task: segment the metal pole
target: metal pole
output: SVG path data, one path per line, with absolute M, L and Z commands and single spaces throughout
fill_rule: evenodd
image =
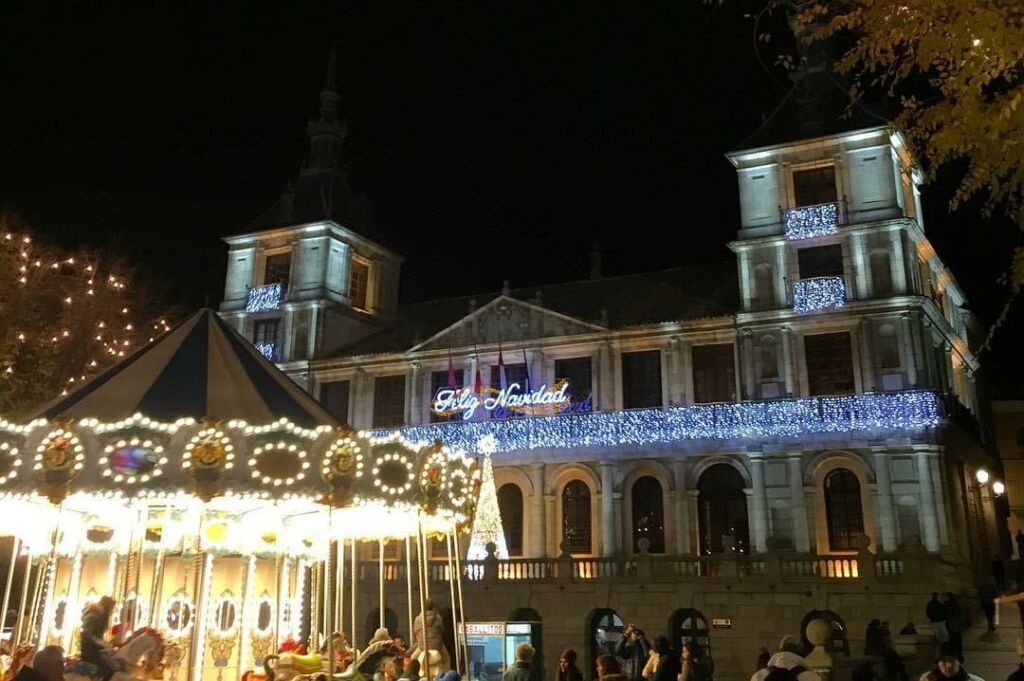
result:
M 345 540 L 343 536 L 339 536 L 335 546 L 336 556 L 336 581 L 335 586 L 336 596 L 336 600 L 335 604 L 336 610 L 335 620 L 337 629 L 341 632 L 344 627 L 344 600 L 345 578 Z
M 458 636 L 458 624 L 459 618 L 456 603 L 456 591 L 455 580 L 456 578 L 452 554 L 453 548 L 452 538 L 450 533 L 446 533 L 447 561 L 448 577 L 449 583 L 450 601 L 452 613 L 452 630 L 455 637 L 455 668 L 458 672 L 461 668 L 461 653 Z
M 461 550 L 457 523 L 453 533 L 455 549 L 455 559 L 457 576 L 456 581 L 458 599 L 459 617 L 465 629 L 466 620 L 464 610 L 464 603 L 462 587 L 462 578 L 463 574 L 461 566 Z M 462 640 L 463 658 L 466 662 L 466 672 L 468 673 L 469 666 L 468 647 L 467 637 L 464 632 Z
M 421 558 L 423 565 L 424 573 L 424 581 L 423 588 L 425 592 L 425 598 L 430 599 L 430 583 L 428 543 L 427 535 L 422 526 L 421 521 L 418 530 L 418 541 L 421 547 Z
M 12 551 L 5 588 L 2 604 L 2 615 L 0 615 L 0 633 L 6 627 L 7 615 L 15 572 L 15 568 L 20 551 L 20 539 L 16 536 L 12 536 Z M 12 626 L 12 641 L 13 639 L 13 624 Z
M 410 639 L 414 639 L 413 624 L 412 582 L 411 563 L 411 544 L 410 539 L 407 535 L 405 540 L 406 575 L 407 587 L 407 603 L 409 631 Z
M 30 554 L 27 560 L 20 595 L 20 603 L 15 627 L 12 633 L 12 642 L 11 647 L 12 653 L 17 647 L 21 638 L 21 632 L 26 623 L 24 619 L 30 581 L 32 570 L 32 556 Z M 41 581 L 42 571 L 41 565 L 38 571 L 40 574 L 39 581 Z M 35 597 L 32 601 L 35 602 Z
M 429 681 L 433 678 L 430 673 L 430 667 L 429 648 L 427 644 L 425 607 L 426 598 L 424 585 L 425 581 L 425 559 L 422 551 L 418 549 L 418 557 L 417 557 L 419 581 L 419 597 L 421 609 L 421 631 L 419 632 L 421 637 L 419 647 L 423 656 L 423 677 Z M 423 535 L 421 521 L 418 517 L 417 528 L 417 541 L 418 547 L 422 545 L 421 539 Z
M 357 581 L 357 540 L 353 538 L 351 544 L 350 598 L 351 604 L 351 632 L 352 640 L 351 644 L 356 658 L 358 658 L 360 648 L 358 641 L 356 626 L 357 622 L 357 595 L 356 591 Z
M 379 582 L 379 627 L 384 628 L 386 623 L 385 612 L 385 595 L 384 552 L 384 541 L 382 538 L 378 540 L 379 544 L 379 560 L 378 564 Z

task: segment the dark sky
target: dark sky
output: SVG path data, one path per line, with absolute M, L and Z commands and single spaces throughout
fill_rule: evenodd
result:
M 159 9 L 127 9 L 114 5 L 159 3 L 75 3 L 75 9 L 38 2 L 5 2 L 0 9 L 0 205 L 20 212 L 39 231 L 67 244 L 115 245 L 169 285 L 169 299 L 189 308 L 221 297 L 225 248 L 219 237 L 241 231 L 274 201 L 306 153 L 305 122 L 316 112 L 330 42 L 338 41 L 343 112 L 348 119 L 352 175 L 369 198 L 389 246 L 404 254 L 403 298 L 412 299 L 498 289 L 505 278 L 521 287 L 585 276 L 591 243 L 600 241 L 609 275 L 729 257 L 724 245 L 739 227 L 735 175 L 722 154 L 752 133 L 785 92 L 756 61 L 751 25 L 742 19 L 744 0 L 717 7 L 690 0 L 641 3 L 371 2 L 233 3 L 190 0 Z M 1015 232 L 1003 222 L 981 220 L 975 207 L 948 215 L 948 180 L 925 193 L 927 232 L 959 277 L 979 315 L 991 319 L 1005 295 L 995 278 L 1007 266 Z M 1001 359 L 1009 360 L 1018 335 L 1000 340 Z

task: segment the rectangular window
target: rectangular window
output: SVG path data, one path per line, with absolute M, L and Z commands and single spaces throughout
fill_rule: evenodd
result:
M 349 417 L 350 382 L 346 380 L 340 381 L 333 381 L 322 383 L 320 390 L 320 401 L 330 414 L 342 422 L 347 424 Z
M 805 353 L 809 392 L 810 396 L 852 394 L 855 389 L 850 333 L 846 332 L 809 335 L 804 338 Z
M 799 249 L 797 253 L 800 277 L 802 279 L 830 276 L 843 276 L 844 272 L 842 248 L 839 244 Z
M 405 375 L 395 375 L 391 376 L 378 376 L 375 380 L 373 411 L 373 428 L 398 427 L 404 425 L 405 383 Z
M 431 376 L 430 411 L 430 418 L 431 422 L 455 421 L 463 419 L 461 414 L 456 413 L 448 415 L 441 415 L 435 412 L 433 408 L 433 404 L 439 390 L 451 387 L 455 389 L 460 389 L 463 375 L 461 370 L 454 371 L 456 382 L 454 386 L 449 386 L 448 374 L 448 370 L 432 371 Z
M 525 363 L 504 364 L 507 385 L 518 384 L 521 392 L 527 390 L 527 367 Z M 490 387 L 496 391 L 500 389 L 500 371 L 497 365 L 490 366 Z
M 715 344 L 711 345 L 700 345 L 692 347 L 692 359 L 694 390 L 694 402 L 699 403 L 731 402 L 736 400 L 736 383 L 734 347 L 732 344 Z
M 568 393 L 573 404 L 585 403 L 592 394 L 592 361 L 590 357 L 580 357 L 582 358 L 560 359 L 555 361 L 555 380 L 567 380 L 569 384 Z
M 793 182 L 795 203 L 795 207 L 809 206 L 837 201 L 837 192 L 834 165 L 793 171 Z
M 281 345 L 279 341 L 280 318 L 267 318 L 265 319 L 257 319 L 254 325 L 253 344 L 258 351 L 271 361 L 280 361 L 281 355 Z
M 659 407 L 663 404 L 661 380 L 661 353 L 658 349 L 653 351 L 633 352 L 621 353 L 622 373 L 623 406 L 625 409 Z
M 282 288 L 287 288 L 290 276 L 291 256 L 291 252 L 279 253 L 267 256 L 265 260 L 264 276 L 263 285 L 277 283 L 281 284 Z
M 368 310 L 368 285 L 370 264 L 360 259 L 352 258 L 350 262 L 350 269 L 348 295 L 352 307 L 362 310 Z
M 367 561 L 379 561 L 380 557 L 380 541 L 360 542 L 360 547 L 361 559 Z M 384 557 L 385 561 L 397 561 L 402 558 L 401 545 L 399 541 L 396 540 L 386 541 L 384 547 Z

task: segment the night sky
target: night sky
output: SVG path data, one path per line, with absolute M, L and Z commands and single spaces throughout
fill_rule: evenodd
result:
M 765 72 L 755 54 L 752 26 L 742 18 L 743 0 L 717 7 L 690 0 L 643 3 L 356 3 L 336 1 L 319 3 L 167 3 L 176 9 L 104 9 L 104 3 L 80 3 L 77 9 L 49 8 L 42 2 L 5 2 L 0 9 L 0 207 L 18 211 L 38 231 L 67 245 L 114 246 L 168 285 L 168 301 L 188 308 L 220 301 L 226 250 L 219 237 L 240 232 L 275 200 L 305 157 L 305 122 L 315 114 L 331 42 L 338 42 L 341 109 L 348 121 L 350 170 L 355 185 L 369 197 L 386 245 L 404 254 L 403 299 L 411 300 L 498 289 L 504 279 L 519 287 L 585 277 L 592 243 L 600 243 L 609 275 L 731 257 L 724 245 L 739 228 L 735 174 L 723 155 L 752 133 L 785 93 L 785 75 Z M 975 205 L 950 215 L 945 207 L 953 181 L 946 177 L 925 192 L 927 233 L 959 278 L 981 319 L 992 320 L 1007 292 L 995 282 L 1019 236 L 1006 220 L 982 220 Z M 1021 376 L 1017 352 L 1024 314 L 1018 312 L 997 345 L 999 375 Z M 762 49 L 762 61 L 773 62 L 771 47 Z

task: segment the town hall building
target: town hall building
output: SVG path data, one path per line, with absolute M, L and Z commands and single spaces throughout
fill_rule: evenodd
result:
M 345 139 L 332 65 L 309 133 L 309 158 L 276 204 L 242 233 L 230 237 L 222 317 L 341 420 L 360 430 L 402 430 L 409 439 L 441 442 L 492 458 L 507 555 L 487 556 L 464 588 L 468 621 L 534 623 L 546 669 L 553 670 L 561 647 L 579 649 L 583 666 L 613 645 L 624 622 L 706 647 L 721 678 L 746 678 L 759 646 L 770 646 L 815 615 L 833 622 L 835 651 L 845 654 L 871 618 L 888 619 L 894 630 L 921 618 L 930 591 L 970 592 L 1004 542 L 993 496 L 1000 467 L 979 435 L 978 359 L 969 348 L 976 325 L 959 284 L 927 239 L 919 192 L 923 179 L 900 135 L 874 119 L 823 120 L 806 115 L 803 101 L 819 83 L 808 75 L 755 136 L 725 156 L 736 169 L 741 220 L 730 244 L 734 260 L 614 277 L 605 277 L 595 252 L 589 279 L 403 304 L 398 280 L 403 258 L 378 240 L 365 205 L 353 194 L 338 156 Z M 393 627 L 409 630 L 396 582 Z M 385 559 L 403 564 L 402 545 L 385 546 Z

